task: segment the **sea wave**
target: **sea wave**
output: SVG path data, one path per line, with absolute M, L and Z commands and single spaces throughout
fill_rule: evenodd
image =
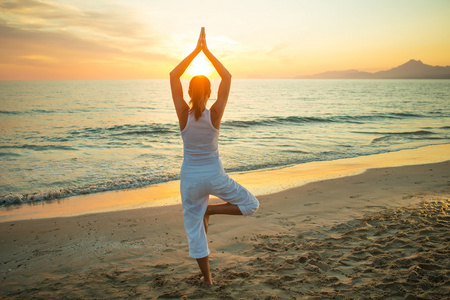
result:
M 0 115 L 18 115 L 22 113 L 23 112 L 17 111 L 10 111 L 0 110 Z
M 38 109 L 16 110 L 0 110 L 0 115 L 30 115 L 51 114 L 68 114 L 89 113 L 95 111 L 107 111 L 112 108 L 92 107 L 81 107 L 79 108 L 69 108 L 47 109 Z M 137 106 L 139 107 L 130 106 L 128 107 L 120 107 L 121 110 L 133 110 L 131 111 L 140 110 L 155 110 L 155 108 L 153 107 Z
M 221 126 L 228 127 L 241 127 L 264 126 L 270 126 L 274 124 L 290 124 L 294 123 L 297 124 L 320 123 L 347 123 L 362 124 L 368 121 L 379 121 L 385 119 L 421 118 L 428 117 L 427 115 L 410 113 L 389 113 L 385 114 L 379 113 L 380 114 L 366 115 L 349 115 L 322 117 L 289 116 L 285 117 L 271 117 L 253 120 L 232 120 L 223 122 Z
M 76 148 L 69 146 L 61 145 L 47 144 L 43 145 L 29 144 L 23 144 L 21 145 L 0 145 L 0 149 L 24 149 L 36 151 L 60 150 L 73 151 L 77 150 Z
M 11 152 L 0 152 L 0 157 L 20 157 L 21 155 L 17 153 Z
M 427 130 L 419 130 L 415 131 L 411 131 L 399 132 L 395 132 L 375 131 L 352 131 L 350 132 L 356 133 L 372 135 L 381 135 L 379 134 L 386 135 L 428 135 L 435 134 L 435 132 Z
M 122 145 L 129 145 L 122 143 L 133 141 L 133 144 L 139 144 L 138 140 L 131 138 L 138 136 L 163 138 L 169 136 L 176 136 L 179 132 L 179 127 L 175 124 L 161 124 L 155 123 L 153 124 L 134 125 L 130 124 L 101 127 L 88 127 L 62 132 L 47 136 L 39 135 L 31 135 L 26 139 L 26 143 L 21 144 L 17 141 L 12 141 L 0 145 L 0 149 L 22 149 L 36 151 L 48 151 L 53 150 L 72 151 L 79 150 L 79 148 L 106 146 L 111 145 L 115 145 L 119 139 Z M 87 143 L 87 141 L 95 141 L 94 145 Z
M 360 132 L 358 133 L 371 134 L 381 135 L 383 136 L 372 139 L 371 144 L 374 144 L 382 142 L 394 143 L 395 141 L 406 140 L 404 139 L 410 140 L 414 140 L 418 139 L 422 140 L 426 139 L 430 140 L 434 140 L 447 139 L 447 137 L 439 136 L 435 132 L 427 130 L 416 130 L 418 131 L 396 132 Z
M 50 201 L 79 195 L 88 194 L 117 190 L 134 189 L 172 180 L 178 179 L 178 176 L 163 176 L 165 177 L 145 178 L 141 178 L 130 180 L 124 180 L 116 182 L 112 182 L 75 188 L 69 188 L 46 191 L 47 192 L 37 192 L 26 194 L 10 194 L 0 195 L 0 207 L 13 205 L 17 205 L 31 203 L 36 203 L 44 201 Z
M 70 131 L 67 133 L 69 137 L 81 136 L 84 138 L 89 138 L 90 136 L 96 138 L 100 135 L 120 136 L 125 135 L 160 135 L 178 132 L 178 127 L 174 124 L 149 123 L 151 124 L 139 125 L 127 124 L 121 125 L 117 125 L 106 127 L 87 127 L 75 130 Z
M 40 114 L 50 114 L 58 112 L 58 110 L 51 110 L 37 109 L 34 109 L 30 110 L 19 111 L 9 110 L 0 110 L 0 115 L 21 115 Z M 63 108 L 61 111 L 65 111 Z

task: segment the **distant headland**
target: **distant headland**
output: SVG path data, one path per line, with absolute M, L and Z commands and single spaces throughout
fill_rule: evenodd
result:
M 312 75 L 300 76 L 294 77 L 300 79 L 450 79 L 450 66 L 433 66 L 422 63 L 423 61 L 411 59 L 406 63 L 388 70 L 372 73 L 355 70 L 331 71 Z

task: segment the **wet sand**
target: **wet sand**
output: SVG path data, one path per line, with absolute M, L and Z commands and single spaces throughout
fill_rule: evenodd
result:
M 215 284 L 212 288 L 204 286 L 199 281 L 200 274 L 194 260 L 189 258 L 180 205 L 174 205 L 56 218 L 0 222 L 0 299 L 53 299 L 57 298 L 82 299 L 301 299 L 444 299 L 450 294 L 450 199 L 450 161 L 438 163 L 371 169 L 360 174 L 332 179 L 314 181 L 302 186 L 259 197 L 261 204 L 260 210 L 250 217 L 211 216 L 208 238 L 211 251 L 211 266 Z

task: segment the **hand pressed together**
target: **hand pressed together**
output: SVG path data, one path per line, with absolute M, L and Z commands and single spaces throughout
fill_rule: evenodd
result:
M 208 50 L 207 46 L 206 39 L 205 27 L 201 27 L 201 30 L 197 45 L 195 50 L 199 52 Z

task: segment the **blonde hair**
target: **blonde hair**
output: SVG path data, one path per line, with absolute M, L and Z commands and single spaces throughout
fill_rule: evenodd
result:
M 198 120 L 202 115 L 203 111 L 206 107 L 206 103 L 209 97 L 211 90 L 211 84 L 208 78 L 202 75 L 197 75 L 192 78 L 189 85 L 189 94 L 191 98 L 189 103 L 190 107 L 190 111 L 194 111 L 195 115 L 195 119 Z

